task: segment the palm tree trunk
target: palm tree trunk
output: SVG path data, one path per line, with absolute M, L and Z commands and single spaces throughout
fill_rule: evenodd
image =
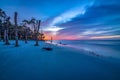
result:
M 6 29 L 5 32 L 5 45 L 9 45 L 10 43 L 9 42 L 8 33 L 8 29 Z
M 38 40 L 38 36 L 39 32 L 40 24 L 41 21 L 39 20 L 37 24 L 36 36 L 36 42 L 35 46 L 38 46 L 39 45 Z
M 27 38 L 27 31 L 26 29 L 25 36 L 25 43 L 27 44 L 28 43 Z
M 5 42 L 6 38 L 6 30 L 4 30 L 4 37 L 3 42 Z
M 0 42 L 2 39 L 1 30 L 0 33 Z
M 36 46 L 40 45 L 38 43 L 38 34 L 36 32 L 36 41 L 35 46 Z
M 15 30 L 15 47 L 19 46 L 18 43 L 18 32 L 16 28 Z
M 16 47 L 20 46 L 18 44 L 18 35 L 17 22 L 17 12 L 15 12 L 14 16 L 15 28 L 15 47 Z

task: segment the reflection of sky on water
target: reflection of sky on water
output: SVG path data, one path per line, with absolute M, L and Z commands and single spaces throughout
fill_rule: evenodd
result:
M 107 57 L 120 58 L 120 49 L 119 51 L 120 47 L 120 41 L 116 41 L 118 40 L 114 41 L 60 41 L 64 44 L 69 44 L 66 46 L 71 47 L 77 49 L 84 50 L 90 52 L 94 52 L 95 54 Z

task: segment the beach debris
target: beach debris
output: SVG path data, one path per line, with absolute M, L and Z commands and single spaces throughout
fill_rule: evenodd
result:
M 44 50 L 51 51 L 54 49 L 50 47 L 43 47 L 42 49 Z
M 61 44 L 64 45 L 68 45 L 66 44 Z

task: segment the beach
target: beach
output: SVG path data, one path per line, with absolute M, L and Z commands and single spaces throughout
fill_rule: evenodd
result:
M 0 3 L 0 80 L 120 80 L 120 0 L 28 0 L 1 0 Z
M 19 42 L 20 46 L 18 47 L 14 47 L 14 41 L 11 41 L 11 45 L 6 46 L 2 43 L 4 42 L 0 42 L 0 80 L 89 80 L 87 79 L 94 80 L 119 80 L 120 78 L 120 62 L 111 58 L 107 57 L 93 56 L 87 54 L 86 55 L 84 51 L 77 50 L 73 48 L 63 46 L 54 44 L 49 44 L 41 41 L 40 43 L 39 41 L 39 46 L 34 46 L 34 41 L 29 41 L 28 44 L 25 44 L 23 40 Z M 42 49 L 44 47 L 50 47 L 54 50 L 50 51 L 49 51 Z

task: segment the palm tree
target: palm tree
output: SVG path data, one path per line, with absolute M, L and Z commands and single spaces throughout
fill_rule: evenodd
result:
M 10 24 L 10 18 L 9 16 L 6 20 L 5 31 L 5 45 L 9 45 L 10 44 L 9 41 L 8 31 Z
M 30 25 L 31 23 L 34 31 L 34 36 L 35 42 L 36 40 L 35 46 L 36 46 L 40 45 L 38 43 L 38 39 L 40 26 L 41 20 L 37 20 L 34 18 L 33 18 L 29 21 Z
M 26 25 L 30 23 L 28 22 L 30 21 L 26 20 L 21 21 L 23 22 L 24 31 L 25 35 L 25 43 L 28 43 L 28 40 L 27 42 L 28 38 L 28 27 Z
M 18 41 L 18 32 L 17 25 L 18 27 L 17 23 L 17 19 L 18 13 L 16 12 L 14 13 L 14 17 L 15 29 L 15 47 L 18 47 L 19 46 Z
M 2 9 L 0 9 L 0 41 L 1 39 L 1 35 L 2 23 Z
M 43 31 L 41 26 L 40 29 L 40 35 L 39 33 L 40 37 L 40 40 L 43 41 L 44 41 L 45 35 L 44 37 Z
M 5 45 L 9 45 L 10 43 L 9 42 L 8 31 L 10 24 L 10 17 L 7 17 L 6 13 L 4 11 L 3 12 L 1 8 L 0 10 L 0 18 L 1 22 L 0 20 L 1 24 L 1 30 L 2 28 L 3 25 L 4 29 L 4 37 Z M 1 31 L 0 32 L 0 38 L 1 36 Z
M 45 34 L 41 33 L 39 35 L 40 40 L 43 41 L 44 41 L 45 36 L 43 35 Z
M 3 21 L 4 33 L 4 40 L 3 40 L 7 46 L 6 42 L 7 30 L 8 25 L 7 27 L 7 22 L 9 19 L 7 21 L 7 16 L 5 12 L 3 10 L 2 13 Z M 8 42 L 8 44 L 9 44 L 9 43 Z
M 15 33 L 14 29 L 14 25 L 10 25 L 9 30 L 9 39 L 14 39 L 14 31 Z
M 35 46 L 38 46 L 39 45 L 38 42 L 39 31 L 41 20 L 38 20 L 36 23 L 36 29 L 35 27 L 36 31 L 36 36 L 35 34 L 36 41 Z
M 29 24 L 31 24 L 32 29 L 33 27 L 33 31 L 32 38 L 35 40 L 36 26 L 36 19 L 34 18 L 32 18 L 29 22 Z
M 4 12 L 1 8 L 0 11 L 0 18 L 1 22 L 3 18 L 3 12 Z
M 33 28 L 35 33 L 35 28 L 36 20 L 37 19 L 33 18 L 29 21 L 29 24 L 33 24 L 32 25 Z
M 0 42 L 1 40 L 2 34 L 1 36 L 2 30 L 2 20 L 0 18 Z
M 0 41 L 2 36 L 3 35 L 1 35 L 3 27 L 3 11 L 4 10 L 0 9 Z

